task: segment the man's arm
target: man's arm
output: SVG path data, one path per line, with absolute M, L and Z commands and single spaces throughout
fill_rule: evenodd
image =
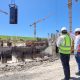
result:
M 60 36 L 57 40 L 57 47 L 59 47 L 64 38 L 62 37 L 64 36 Z

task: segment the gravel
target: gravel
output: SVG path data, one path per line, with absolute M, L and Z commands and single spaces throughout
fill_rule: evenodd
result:
M 62 80 L 60 79 L 64 78 L 63 70 L 60 60 L 57 60 L 53 62 L 48 61 L 50 60 L 45 61 L 41 62 L 43 61 L 38 61 L 34 60 L 34 61 L 24 63 L 20 63 L 8 64 L 4 64 L 0 66 L 0 80 Z M 75 59 L 73 55 L 71 55 L 70 65 L 71 69 L 70 68 L 71 72 L 71 76 L 75 79 L 72 80 L 80 80 L 80 77 L 75 75 L 75 72 L 77 72 L 77 65 Z

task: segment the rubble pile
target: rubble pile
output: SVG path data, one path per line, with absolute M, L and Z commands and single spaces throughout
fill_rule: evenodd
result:
M 3 64 L 1 64 L 0 67 L 0 74 L 7 72 L 13 72 L 18 71 L 27 70 L 35 66 L 38 66 L 43 64 L 44 63 L 49 62 L 53 62 L 54 60 L 52 57 L 44 56 L 44 58 L 40 58 L 38 57 L 33 60 L 25 62 L 21 62 L 8 64 L 9 63 Z M 58 59 L 57 57 L 55 60 Z

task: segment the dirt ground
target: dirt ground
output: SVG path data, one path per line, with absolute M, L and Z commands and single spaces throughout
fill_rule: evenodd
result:
M 48 61 L 40 62 L 23 63 L 21 65 L 17 64 L 14 65 L 16 66 L 12 66 L 15 64 L 10 65 L 12 64 L 8 65 L 5 66 L 5 65 L 0 66 L 0 80 L 62 80 L 60 79 L 64 78 L 64 76 L 62 66 L 60 60 L 57 60 L 53 62 Z M 71 77 L 75 78 L 72 80 L 80 80 L 80 77 L 75 75 L 75 72 L 77 72 L 77 66 L 74 56 L 71 56 L 70 64 L 71 70 Z

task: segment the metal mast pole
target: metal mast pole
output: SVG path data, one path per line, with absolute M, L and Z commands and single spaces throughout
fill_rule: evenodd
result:
M 34 38 L 36 38 L 36 23 L 34 23 Z
M 72 32 L 72 0 L 68 0 L 68 4 L 69 12 L 69 24 L 70 32 Z

